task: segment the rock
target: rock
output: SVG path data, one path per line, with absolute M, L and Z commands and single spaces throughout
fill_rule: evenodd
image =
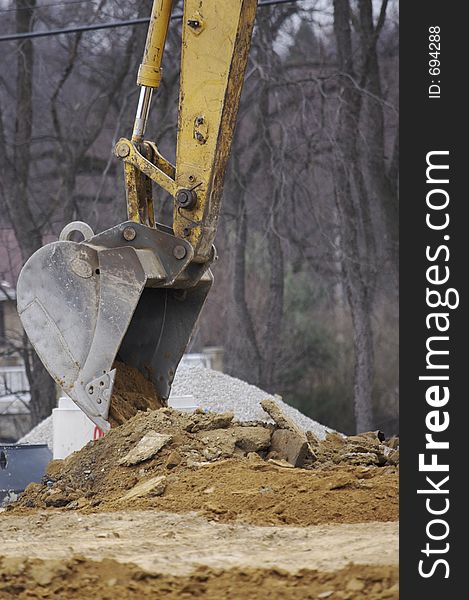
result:
M 296 423 L 284 413 L 280 407 L 275 401 L 270 399 L 265 400 L 261 401 L 261 405 L 264 410 L 274 421 L 280 429 L 286 429 L 295 432 L 299 435 L 305 435 L 304 431 L 298 427 Z
M 392 448 L 389 447 L 385 445 L 380 445 L 379 448 L 380 453 L 386 458 L 390 456 L 393 451 Z
M 59 571 L 62 571 L 63 569 L 58 561 L 52 560 L 54 561 L 48 561 L 37 563 L 33 562 L 29 567 L 29 573 L 32 579 L 40 586 L 48 586 L 52 581 L 57 574 L 58 576 L 57 569 L 59 566 Z
M 228 412 L 224 413 L 212 413 L 194 414 L 190 424 L 186 426 L 186 430 L 190 432 L 207 431 L 217 429 L 223 429 L 228 428 L 233 420 L 234 416 L 234 412 Z
M 326 436 L 325 441 L 330 444 L 336 446 L 342 446 L 346 444 L 346 438 L 342 435 L 335 432 L 329 432 Z
M 326 599 L 333 595 L 334 593 L 334 591 L 332 590 L 330 591 L 325 591 L 318 594 L 317 597 L 320 600 Z
M 257 463 L 255 464 L 262 463 L 263 465 L 264 461 L 256 452 L 248 452 L 246 456 L 246 457 L 250 463 Z
M 245 426 L 247 427 L 240 426 L 234 427 L 230 430 L 234 435 L 236 446 L 237 446 L 246 452 L 257 452 L 266 450 L 269 448 L 271 441 L 271 432 L 269 428 L 260 426 Z
M 47 507 L 55 507 L 57 508 L 66 506 L 70 502 L 70 498 L 59 489 L 52 489 L 46 497 L 44 502 Z
M 268 459 L 268 462 L 275 465 L 276 466 L 286 468 L 294 468 L 294 465 L 289 462 L 285 460 L 279 459 L 274 459 L 270 458 L 272 459 Z M 261 467 L 264 465 L 258 465 Z
M 213 461 L 221 457 L 222 452 L 220 449 L 216 447 L 209 446 L 206 448 L 204 448 L 202 453 L 204 457 L 208 461 Z
M 277 453 L 280 458 L 285 460 L 296 467 L 301 467 L 304 463 L 309 454 L 309 445 L 304 434 L 299 436 L 296 432 L 286 429 L 278 429 L 272 434 L 270 450 Z
M 399 437 L 397 436 L 393 436 L 393 437 L 386 441 L 386 445 L 393 449 L 398 449 L 399 447 Z
M 207 431 L 199 431 L 195 436 L 208 446 L 203 450 L 204 457 L 208 460 L 212 460 L 216 458 L 233 456 L 235 449 L 235 445 L 236 439 L 231 429 L 215 429 Z
M 348 487 L 352 487 L 355 482 L 351 476 L 344 475 L 340 476 L 334 478 L 328 485 L 328 489 L 332 491 L 332 490 L 341 489 Z
M 6 577 L 17 576 L 23 573 L 26 568 L 26 564 L 23 558 L 11 557 L 2 557 L 0 560 L 0 573 Z
M 374 430 L 376 431 L 371 431 L 362 433 L 361 435 L 372 439 L 376 439 L 380 442 L 383 442 L 385 439 L 385 435 L 382 431 L 378 430 Z
M 349 580 L 346 586 L 346 590 L 349 591 L 356 592 L 363 591 L 365 587 L 365 583 L 361 580 L 357 578 L 351 578 L 353 579 Z
M 166 468 L 171 469 L 175 468 L 175 467 L 181 463 L 182 459 L 179 453 L 175 451 L 172 451 L 168 457 L 166 463 Z
M 346 439 L 347 446 L 349 446 L 351 450 L 350 451 L 362 452 L 373 451 L 379 447 L 380 443 L 378 439 L 376 438 L 367 437 L 363 435 L 358 435 L 356 436 L 351 436 Z
M 161 475 L 148 480 L 137 484 L 122 497 L 124 501 L 145 496 L 159 496 L 163 494 L 165 490 L 166 486 L 166 476 Z
M 395 450 L 391 452 L 391 453 L 387 458 L 388 463 L 392 465 L 398 465 L 399 463 L 399 450 Z
M 290 431 L 294 436 L 297 441 L 295 443 L 299 443 L 301 439 L 305 447 L 301 453 L 299 448 L 298 451 L 298 455 L 295 466 L 301 466 L 307 457 L 312 461 L 317 459 L 316 455 L 314 451 L 314 446 L 309 442 L 306 434 L 291 418 L 286 415 L 275 401 L 268 399 L 261 401 L 262 407 L 276 423 L 280 430 Z M 270 447 L 272 451 L 278 450 L 273 443 Z M 280 456 L 291 462 L 290 459 L 280 453 Z M 283 436 L 282 439 L 286 440 L 288 436 Z M 291 449 L 293 452 L 293 445 Z
M 228 512 L 227 508 L 223 507 L 211 502 L 208 502 L 204 504 L 205 511 L 206 510 L 218 515 L 224 514 Z
M 340 461 L 346 462 L 353 465 L 378 465 L 380 462 L 379 456 L 374 452 L 345 452 L 340 455 Z
M 134 448 L 129 451 L 126 456 L 119 460 L 119 464 L 127 466 L 134 465 L 149 459 L 156 455 L 166 444 L 172 440 L 172 436 L 158 433 L 154 431 L 151 431 L 144 435 Z

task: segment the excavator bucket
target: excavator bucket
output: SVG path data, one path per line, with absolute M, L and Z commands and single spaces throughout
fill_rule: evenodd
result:
M 194 252 L 191 244 L 174 236 L 171 229 L 161 225 L 155 228 L 128 221 L 94 236 L 87 224 L 77 223 L 66 227 L 58 241 L 46 245 L 33 254 L 23 267 L 17 285 L 17 307 L 24 329 L 41 360 L 53 378 L 98 427 L 105 431 L 110 427 L 108 419 L 111 407 L 113 386 L 116 374 L 114 363 L 117 359 L 136 368 L 150 379 L 163 403 L 167 400 L 177 366 L 185 350 L 213 280 L 209 267 L 210 261 L 203 264 L 191 262 Z M 87 236 L 83 242 L 70 241 L 69 237 L 76 230 Z

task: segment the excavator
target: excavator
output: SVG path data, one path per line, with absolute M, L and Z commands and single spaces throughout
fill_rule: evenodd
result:
M 221 205 L 224 177 L 230 152 L 253 29 L 257 0 L 184 0 L 176 156 L 174 165 L 160 153 L 155 143 L 144 139 L 152 98 L 161 81 L 163 52 L 172 12 L 172 0 L 154 0 L 151 13 L 143 57 L 138 73 L 139 98 L 131 139 L 120 138 L 113 152 L 123 164 L 128 220 L 96 234 L 87 223 L 76 221 L 64 226 L 57 241 L 45 245 L 33 254 L 24 265 L 17 282 L 17 308 L 23 327 L 40 359 L 54 380 L 103 432 L 110 429 L 109 414 L 116 374 L 116 359 L 140 371 L 151 381 L 163 405 L 167 402 L 177 367 L 187 347 L 213 281 L 211 266 L 217 257 L 214 245 Z M 156 184 L 172 196 L 173 210 L 172 228 L 157 222 L 151 184 Z

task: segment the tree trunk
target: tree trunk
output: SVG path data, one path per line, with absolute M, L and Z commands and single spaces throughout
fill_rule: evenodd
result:
M 234 318 L 232 322 L 236 330 L 232 332 L 231 338 L 236 340 L 234 352 L 237 356 L 238 368 L 233 369 L 244 374 L 247 380 L 253 383 L 259 383 L 262 361 L 262 355 L 260 351 L 254 325 L 247 301 L 246 290 L 246 257 L 247 235 L 247 218 L 244 192 L 238 184 L 236 195 L 239 201 L 239 207 L 234 248 L 233 275 L 232 288 L 234 311 Z
M 354 408 L 357 431 L 371 430 L 373 426 L 372 403 L 373 377 L 374 373 L 373 338 L 371 323 L 372 297 L 372 287 L 369 278 L 369 266 L 375 257 L 367 255 L 363 259 L 361 250 L 363 246 L 369 253 L 372 242 L 369 235 L 371 225 L 369 221 L 368 200 L 360 176 L 356 182 L 353 176 L 360 167 L 358 163 L 357 142 L 359 131 L 358 127 L 361 105 L 361 96 L 354 83 L 355 78 L 351 37 L 349 0 L 334 0 L 334 30 L 337 43 L 339 68 L 341 76 L 341 104 L 336 138 L 337 150 L 335 158 L 335 167 L 336 199 L 341 232 L 343 276 L 353 324 L 355 359 L 354 382 Z
M 34 52 L 32 40 L 28 39 L 17 43 L 17 81 L 15 135 L 13 151 L 13 164 L 15 168 L 14 184 L 6 192 L 6 202 L 11 223 L 24 261 L 42 245 L 42 235 L 33 217 L 28 201 L 28 188 L 30 165 L 30 148 L 32 132 L 33 106 L 33 87 L 32 83 L 34 59 Z M 51 413 L 56 404 L 56 389 L 53 381 L 33 350 L 31 361 L 26 367 L 30 389 L 30 397 L 31 425 L 35 425 Z M 31 31 L 36 0 L 17 0 L 16 5 L 17 9 L 16 18 L 18 33 Z
M 282 349 L 282 328 L 284 301 L 284 261 L 282 245 L 277 229 L 278 199 L 272 208 L 273 212 L 267 235 L 270 274 L 269 281 L 269 298 L 265 318 L 265 332 L 263 342 L 263 355 L 261 377 L 262 388 L 271 392 L 275 391 L 275 378 Z M 279 194 L 279 190 L 275 190 L 275 197 Z
M 385 126 L 383 108 L 383 97 L 380 68 L 378 59 L 377 44 L 381 22 L 374 26 L 372 0 L 359 0 L 363 71 L 363 83 L 365 88 L 369 93 L 366 100 L 364 114 L 366 122 L 367 135 L 365 152 L 367 158 L 366 163 L 373 196 L 378 204 L 382 206 L 383 210 L 386 233 L 386 249 L 395 273 L 398 271 L 399 213 L 397 189 L 392 183 L 385 161 Z M 379 19 L 384 19 L 386 1 L 382 6 L 382 13 Z

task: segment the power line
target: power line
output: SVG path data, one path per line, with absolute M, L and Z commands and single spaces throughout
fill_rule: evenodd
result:
M 62 6 L 67 6 L 72 4 L 95 3 L 95 0 L 72 0 L 68 2 L 61 2 L 41 5 L 37 5 L 33 7 L 19 7 L 3 9 L 0 9 L 0 13 L 13 12 L 17 12 L 27 10 L 40 10 L 44 8 Z
M 27 39 L 54 36 L 58 35 L 98 30 L 130 26 L 134 25 L 149 24 L 150 18 L 140 18 L 113 22 L 89 25 L 85 25 L 62 29 L 33 32 L 16 33 L 0 36 L 0 42 Z M 258 7 L 277 5 L 290 3 L 295 3 L 302 0 L 264 0 L 263 2 L 259 2 Z M 182 13 L 176 13 L 171 16 L 171 20 L 176 20 L 184 18 Z

